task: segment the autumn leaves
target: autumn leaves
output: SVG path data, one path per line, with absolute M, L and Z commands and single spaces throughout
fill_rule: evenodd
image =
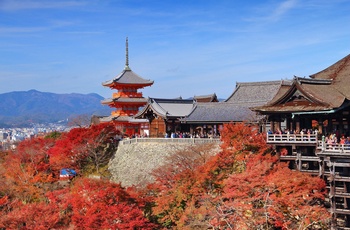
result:
M 305 229 L 310 228 L 327 229 L 330 216 L 323 204 L 325 193 L 325 183 L 321 179 L 289 170 L 287 166 L 278 162 L 269 146 L 265 142 L 264 136 L 245 124 L 227 124 L 222 132 L 222 150 L 216 154 L 208 154 L 209 146 L 201 145 L 195 146 L 169 157 L 167 164 L 153 172 L 157 181 L 142 190 L 131 187 L 124 188 L 105 179 L 90 179 L 85 175 L 94 174 L 108 178 L 106 167 L 116 148 L 115 136 L 119 133 L 112 125 L 103 125 L 74 129 L 67 133 L 51 135 L 45 138 L 37 138 L 22 142 L 14 152 L 2 153 L 0 160 L 0 228 L 19 229 L 24 226 L 29 229 L 71 228 L 80 229 L 227 229 Z M 78 176 L 66 187 L 59 185 L 59 171 L 62 167 L 73 168 L 78 172 Z

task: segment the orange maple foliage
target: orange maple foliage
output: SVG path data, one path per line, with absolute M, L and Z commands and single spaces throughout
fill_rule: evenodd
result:
M 171 180 L 166 187 L 162 185 L 163 179 L 158 181 L 148 188 L 154 196 L 153 214 L 159 223 L 166 227 L 177 229 L 201 229 L 206 228 L 221 229 L 254 229 L 270 227 L 275 228 L 292 228 L 296 226 L 306 227 L 316 225 L 324 227 L 329 219 L 329 214 L 322 204 L 325 184 L 321 179 L 311 177 L 305 174 L 292 172 L 285 165 L 277 163 L 277 158 L 271 148 L 266 144 L 264 134 L 260 134 L 252 127 L 242 124 L 228 124 L 221 133 L 223 142 L 222 151 L 194 170 L 183 170 L 171 176 Z M 169 171 L 177 165 L 168 164 Z
M 250 156 L 247 160 L 246 168 L 243 172 L 233 174 L 225 181 L 225 185 L 222 196 L 217 204 L 215 217 L 211 223 L 217 227 L 228 227 L 236 229 L 268 229 L 272 227 L 277 227 L 285 229 L 307 229 L 308 227 L 317 226 L 326 230 L 330 216 L 323 204 L 325 196 L 325 182 L 319 178 L 309 176 L 300 172 L 294 172 L 288 169 L 287 165 L 278 162 L 276 157 L 269 155 L 264 155 L 260 154 Z
M 86 128 L 73 129 L 67 133 L 50 135 L 46 138 L 35 138 L 21 142 L 15 151 L 1 155 L 0 168 L 0 228 L 11 229 L 65 229 L 69 228 L 76 229 L 152 229 L 156 226 L 150 222 L 144 215 L 144 201 L 138 197 L 139 193 L 131 188 L 126 190 L 119 185 L 108 181 L 87 179 L 82 177 L 69 181 L 57 181 L 58 169 L 70 167 L 80 171 L 87 165 L 93 165 L 98 172 L 100 165 L 107 164 L 115 150 L 116 145 L 114 137 L 119 133 L 112 124 L 102 124 Z M 56 173 L 56 177 L 51 176 Z
M 53 181 L 48 158 L 47 151 L 54 143 L 52 139 L 34 138 L 34 139 L 22 141 L 14 152 L 9 153 L 5 158 L 3 164 L 2 163 L 4 169 L 3 176 L 6 180 L 5 186 L 2 187 L 3 192 L 12 196 L 20 199 L 24 202 L 30 202 L 36 199 L 40 199 L 43 194 L 42 189 L 39 187 L 44 183 L 49 183 Z
M 188 150 L 169 157 L 168 164 L 155 172 L 156 182 L 141 192 L 131 188 L 127 190 L 116 184 L 103 180 L 94 180 L 81 177 L 71 181 L 68 187 L 64 188 L 52 178 L 53 173 L 64 167 L 71 167 L 78 171 L 83 169 L 88 164 L 93 164 L 96 171 L 107 162 L 115 149 L 113 137 L 118 133 L 113 126 L 104 125 L 73 129 L 69 132 L 53 138 L 28 140 L 21 143 L 16 151 L 5 154 L 0 162 L 0 228 L 15 229 L 27 228 L 32 229 L 60 229 L 64 228 L 83 229 L 160 229 L 159 224 L 164 228 L 184 229 L 298 229 L 327 228 L 329 214 L 323 205 L 325 183 L 321 179 L 297 172 L 292 172 L 286 165 L 279 163 L 270 146 L 266 145 L 264 134 L 259 134 L 255 128 L 244 124 L 227 124 L 221 132 L 223 142 L 221 152 L 211 156 L 204 146 Z M 43 212 L 46 215 L 36 215 Z
M 103 180 L 85 179 L 87 178 L 76 181 L 69 199 L 70 206 L 72 207 L 72 221 L 71 223 L 75 229 L 152 229 L 156 226 L 151 223 L 144 217 L 142 209 L 143 204 L 138 201 L 137 197 L 132 197 L 130 192 L 129 193 L 118 184 L 112 183 Z
M 11 212 L 4 216 L 0 217 L 0 227 L 7 229 L 51 229 L 59 227 L 64 227 L 60 225 L 60 213 L 58 209 L 57 210 L 57 205 L 50 203 L 48 204 L 44 202 L 37 202 L 39 203 L 34 203 L 23 205 L 16 205 Z
M 88 164 L 92 163 L 98 174 L 101 166 L 108 163 L 109 159 L 113 154 L 116 147 L 115 139 L 116 135 L 120 133 L 112 124 L 106 123 L 97 125 L 94 125 L 88 128 L 75 128 L 64 134 L 61 137 L 49 151 L 51 168 L 57 172 L 63 168 L 72 168 L 79 172 L 81 170 Z

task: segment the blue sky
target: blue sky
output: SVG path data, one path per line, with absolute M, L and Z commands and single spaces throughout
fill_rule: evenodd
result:
M 129 37 L 129 63 L 132 70 L 143 78 L 154 80 L 155 84 L 142 90 L 145 97 L 173 98 L 180 96 L 184 98 L 215 93 L 220 98 L 226 99 L 233 91 L 237 82 L 245 82 L 290 79 L 295 75 L 301 77 L 308 76 L 322 70 L 350 53 L 350 0 L 257 0 L 253 1 L 235 0 L 104 0 L 0 0 L 0 93 L 34 89 L 45 92 L 64 93 L 97 93 L 104 97 L 111 97 L 113 91 L 101 85 L 102 82 L 112 79 L 123 70 L 125 63 L 125 38 Z

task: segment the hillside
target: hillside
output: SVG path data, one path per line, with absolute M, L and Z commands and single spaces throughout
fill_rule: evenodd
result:
M 27 126 L 31 123 L 40 123 L 57 122 L 76 115 L 86 114 L 91 115 L 109 115 L 111 110 L 109 107 L 101 105 L 102 96 L 94 93 L 88 94 L 79 94 L 75 93 L 67 94 L 59 94 L 44 92 L 40 92 L 36 90 L 31 90 L 27 91 L 18 91 L 0 94 L 0 127 L 14 127 Z

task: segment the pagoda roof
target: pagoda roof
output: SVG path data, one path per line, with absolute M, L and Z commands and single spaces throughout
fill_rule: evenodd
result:
M 147 104 L 139 113 L 134 116 L 136 118 L 140 118 L 144 116 L 147 112 L 151 111 L 157 115 L 160 116 L 164 118 L 177 118 L 184 117 L 190 113 L 194 105 L 194 101 L 191 99 L 173 99 L 153 98 L 149 98 Z
M 224 101 L 227 102 L 239 104 L 243 106 L 258 106 L 263 105 L 269 102 L 276 94 L 279 90 L 281 86 L 287 84 L 291 84 L 291 80 L 281 80 L 277 81 L 273 81 L 251 82 L 237 82 L 234 92 Z
M 146 103 L 147 101 L 147 99 L 142 97 L 143 98 L 138 98 L 122 97 L 119 97 L 115 98 L 108 98 L 101 101 L 101 103 L 106 105 L 116 103 L 129 103 L 131 104 L 136 103 L 134 104 L 142 103 Z
M 109 116 L 100 118 L 101 123 L 102 122 L 106 122 L 117 121 L 121 122 L 138 123 L 146 123 L 149 121 L 146 119 L 135 119 L 134 117 L 126 116 L 115 116 L 111 115 Z
M 130 69 L 129 68 L 125 68 L 122 72 L 113 79 L 102 83 L 102 85 L 107 87 L 111 87 L 115 85 L 136 85 L 149 86 L 153 84 L 155 82 L 153 81 L 144 79 L 135 73 Z
M 128 38 L 126 38 L 126 56 L 125 67 L 123 71 L 113 79 L 102 83 L 103 86 L 109 87 L 113 87 L 126 85 L 130 86 L 135 85 L 133 86 L 143 87 L 153 85 L 154 81 L 144 79 L 132 71 L 129 66 L 129 61 L 128 42 Z
M 248 121 L 256 121 L 260 118 L 252 111 L 248 108 L 244 106 L 235 103 L 225 102 L 219 102 L 217 103 L 197 103 L 189 115 L 182 119 L 182 122 L 189 123 L 223 123 Z
M 129 118 L 130 117 L 124 116 L 117 116 L 109 115 L 111 116 L 104 117 L 99 120 L 102 122 L 109 122 L 114 121 L 114 120 L 119 118 L 119 121 L 123 121 L 128 122 Z

